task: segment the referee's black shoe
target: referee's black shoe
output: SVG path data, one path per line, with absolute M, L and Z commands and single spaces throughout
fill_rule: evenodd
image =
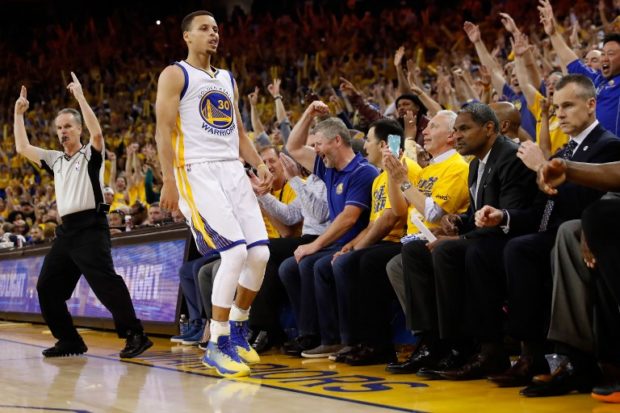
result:
M 63 357 L 68 356 L 79 355 L 85 353 L 88 349 L 84 342 L 80 339 L 81 340 L 70 341 L 66 341 L 60 340 L 52 347 L 46 349 L 42 351 L 43 356 L 48 358 L 53 357 Z
M 132 358 L 138 356 L 152 346 L 153 342 L 142 332 L 130 332 L 126 339 L 126 345 L 120 353 L 120 358 Z

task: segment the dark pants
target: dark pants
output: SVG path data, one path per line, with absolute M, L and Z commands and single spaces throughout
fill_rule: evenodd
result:
M 199 287 L 198 274 L 201 267 L 210 261 L 217 259 L 217 255 L 211 255 L 209 256 L 203 256 L 193 260 L 186 262 L 180 267 L 179 272 L 182 292 L 186 301 L 190 321 L 202 320 L 203 302 Z
M 37 284 L 37 290 L 42 314 L 54 337 L 60 340 L 73 341 L 81 339 L 74 326 L 66 304 L 82 273 L 99 300 L 112 314 L 119 337 L 125 337 L 130 332 L 143 332 L 142 326 L 135 313 L 127 287 L 122 277 L 115 273 L 111 253 L 111 244 L 106 216 L 92 211 L 85 211 L 63 216 L 63 224 L 57 228 L 57 237 L 44 261 Z
M 385 270 L 385 266 L 389 260 L 400 251 L 400 244 L 390 243 L 381 243 L 367 248 L 349 252 L 338 257 L 332 264 L 331 260 L 321 259 L 315 265 L 315 296 L 319 310 L 318 317 L 322 343 L 327 345 L 339 343 L 353 345 L 363 342 L 370 344 L 390 342 L 391 300 L 394 295 Z
M 319 260 L 330 261 L 334 253 L 338 251 L 341 247 L 340 245 L 335 245 L 318 251 L 314 254 L 304 257 L 298 264 L 293 256 L 284 260 L 279 269 L 279 276 L 287 292 L 291 303 L 298 327 L 299 335 L 315 335 L 319 333 L 314 285 L 314 277 L 315 265 Z
M 552 284 L 551 269 L 551 251 L 554 245 L 557 230 L 548 230 L 548 231 L 515 237 L 508 242 L 504 250 L 504 259 L 508 290 L 508 324 L 509 334 L 516 339 L 523 341 L 543 341 L 547 334 L 549 317 L 551 305 L 551 288 Z
M 349 330 L 349 336 L 360 342 L 373 346 L 382 347 L 390 346 L 392 342 L 392 335 L 391 324 L 393 311 L 392 303 L 396 297 L 386 272 L 386 265 L 393 257 L 401 252 L 402 243 L 384 242 L 365 249 L 358 250 L 340 257 L 334 262 L 333 269 L 338 290 L 339 310 L 349 314 L 341 320 L 341 332 Z M 348 310 L 341 310 L 340 298 L 350 293 Z M 342 323 L 346 322 L 350 326 L 343 329 Z
M 470 336 L 466 326 L 468 304 L 467 300 L 469 287 L 467 280 L 467 273 L 474 274 L 476 270 L 474 258 L 478 255 L 480 239 L 458 239 L 444 241 L 437 244 L 431 253 L 426 245 L 427 241 L 413 241 L 404 245 L 402 249 L 402 259 L 405 282 L 405 289 L 407 305 L 406 311 L 407 325 L 413 331 L 438 333 L 442 339 L 459 339 Z
M 602 199 L 594 203 L 585 210 L 582 216 L 582 226 L 589 247 L 596 259 L 597 275 L 596 292 L 594 300 L 595 310 L 595 347 L 599 361 L 620 363 L 620 311 L 620 237 L 620 225 L 617 219 L 620 208 L 620 199 Z
M 284 338 L 284 333 L 280 324 L 280 311 L 287 300 L 286 292 L 278 274 L 278 270 L 283 261 L 292 256 L 296 248 L 301 245 L 310 243 L 319 236 L 313 235 L 302 235 L 302 237 L 296 238 L 281 238 L 271 239 L 269 244 L 270 256 L 267 265 L 263 282 L 261 287 L 252 305 L 249 322 L 251 329 L 255 331 L 265 330 L 272 338 L 277 340 Z

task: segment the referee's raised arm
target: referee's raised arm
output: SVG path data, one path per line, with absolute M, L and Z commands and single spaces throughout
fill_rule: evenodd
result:
M 78 102 L 86 126 L 89 132 L 90 138 L 90 142 L 93 148 L 99 152 L 103 151 L 104 145 L 104 141 L 101 128 L 95 114 L 86 99 L 83 93 L 82 87 L 74 72 L 71 72 L 72 81 L 66 88 L 71 92 Z
M 24 113 L 28 110 L 29 102 L 27 99 L 27 91 L 26 87 L 22 85 L 21 87 L 20 96 L 15 103 L 14 118 L 14 133 L 15 137 L 16 151 L 41 167 L 41 161 L 38 148 L 30 144 L 25 127 L 24 117 Z

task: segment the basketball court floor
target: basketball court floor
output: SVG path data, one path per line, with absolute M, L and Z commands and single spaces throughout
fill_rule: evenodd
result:
M 390 375 L 384 371 L 384 366 L 354 367 L 323 360 L 304 360 L 273 353 L 262 357 L 262 364 L 253 367 L 251 377 L 231 380 L 220 378 L 200 363 L 202 352 L 196 348 L 172 344 L 165 338 L 154 337 L 155 346 L 138 358 L 122 362 L 117 355 L 124 343 L 112 333 L 90 330 L 81 331 L 90 351 L 79 357 L 44 359 L 40 351 L 55 342 L 45 326 L 22 323 L 0 323 L 0 412 L 174 412 L 311 412 L 315 413 L 344 412 L 520 412 L 526 413 L 565 412 L 620 413 L 620 405 L 598 403 L 587 394 L 541 399 L 527 399 L 518 395 L 518 389 L 501 389 L 483 380 L 468 382 L 425 381 L 412 375 Z

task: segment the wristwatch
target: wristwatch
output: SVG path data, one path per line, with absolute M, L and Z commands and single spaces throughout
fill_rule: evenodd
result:
M 411 188 L 412 186 L 411 182 L 407 181 L 404 181 L 400 186 L 401 191 L 403 192 Z

